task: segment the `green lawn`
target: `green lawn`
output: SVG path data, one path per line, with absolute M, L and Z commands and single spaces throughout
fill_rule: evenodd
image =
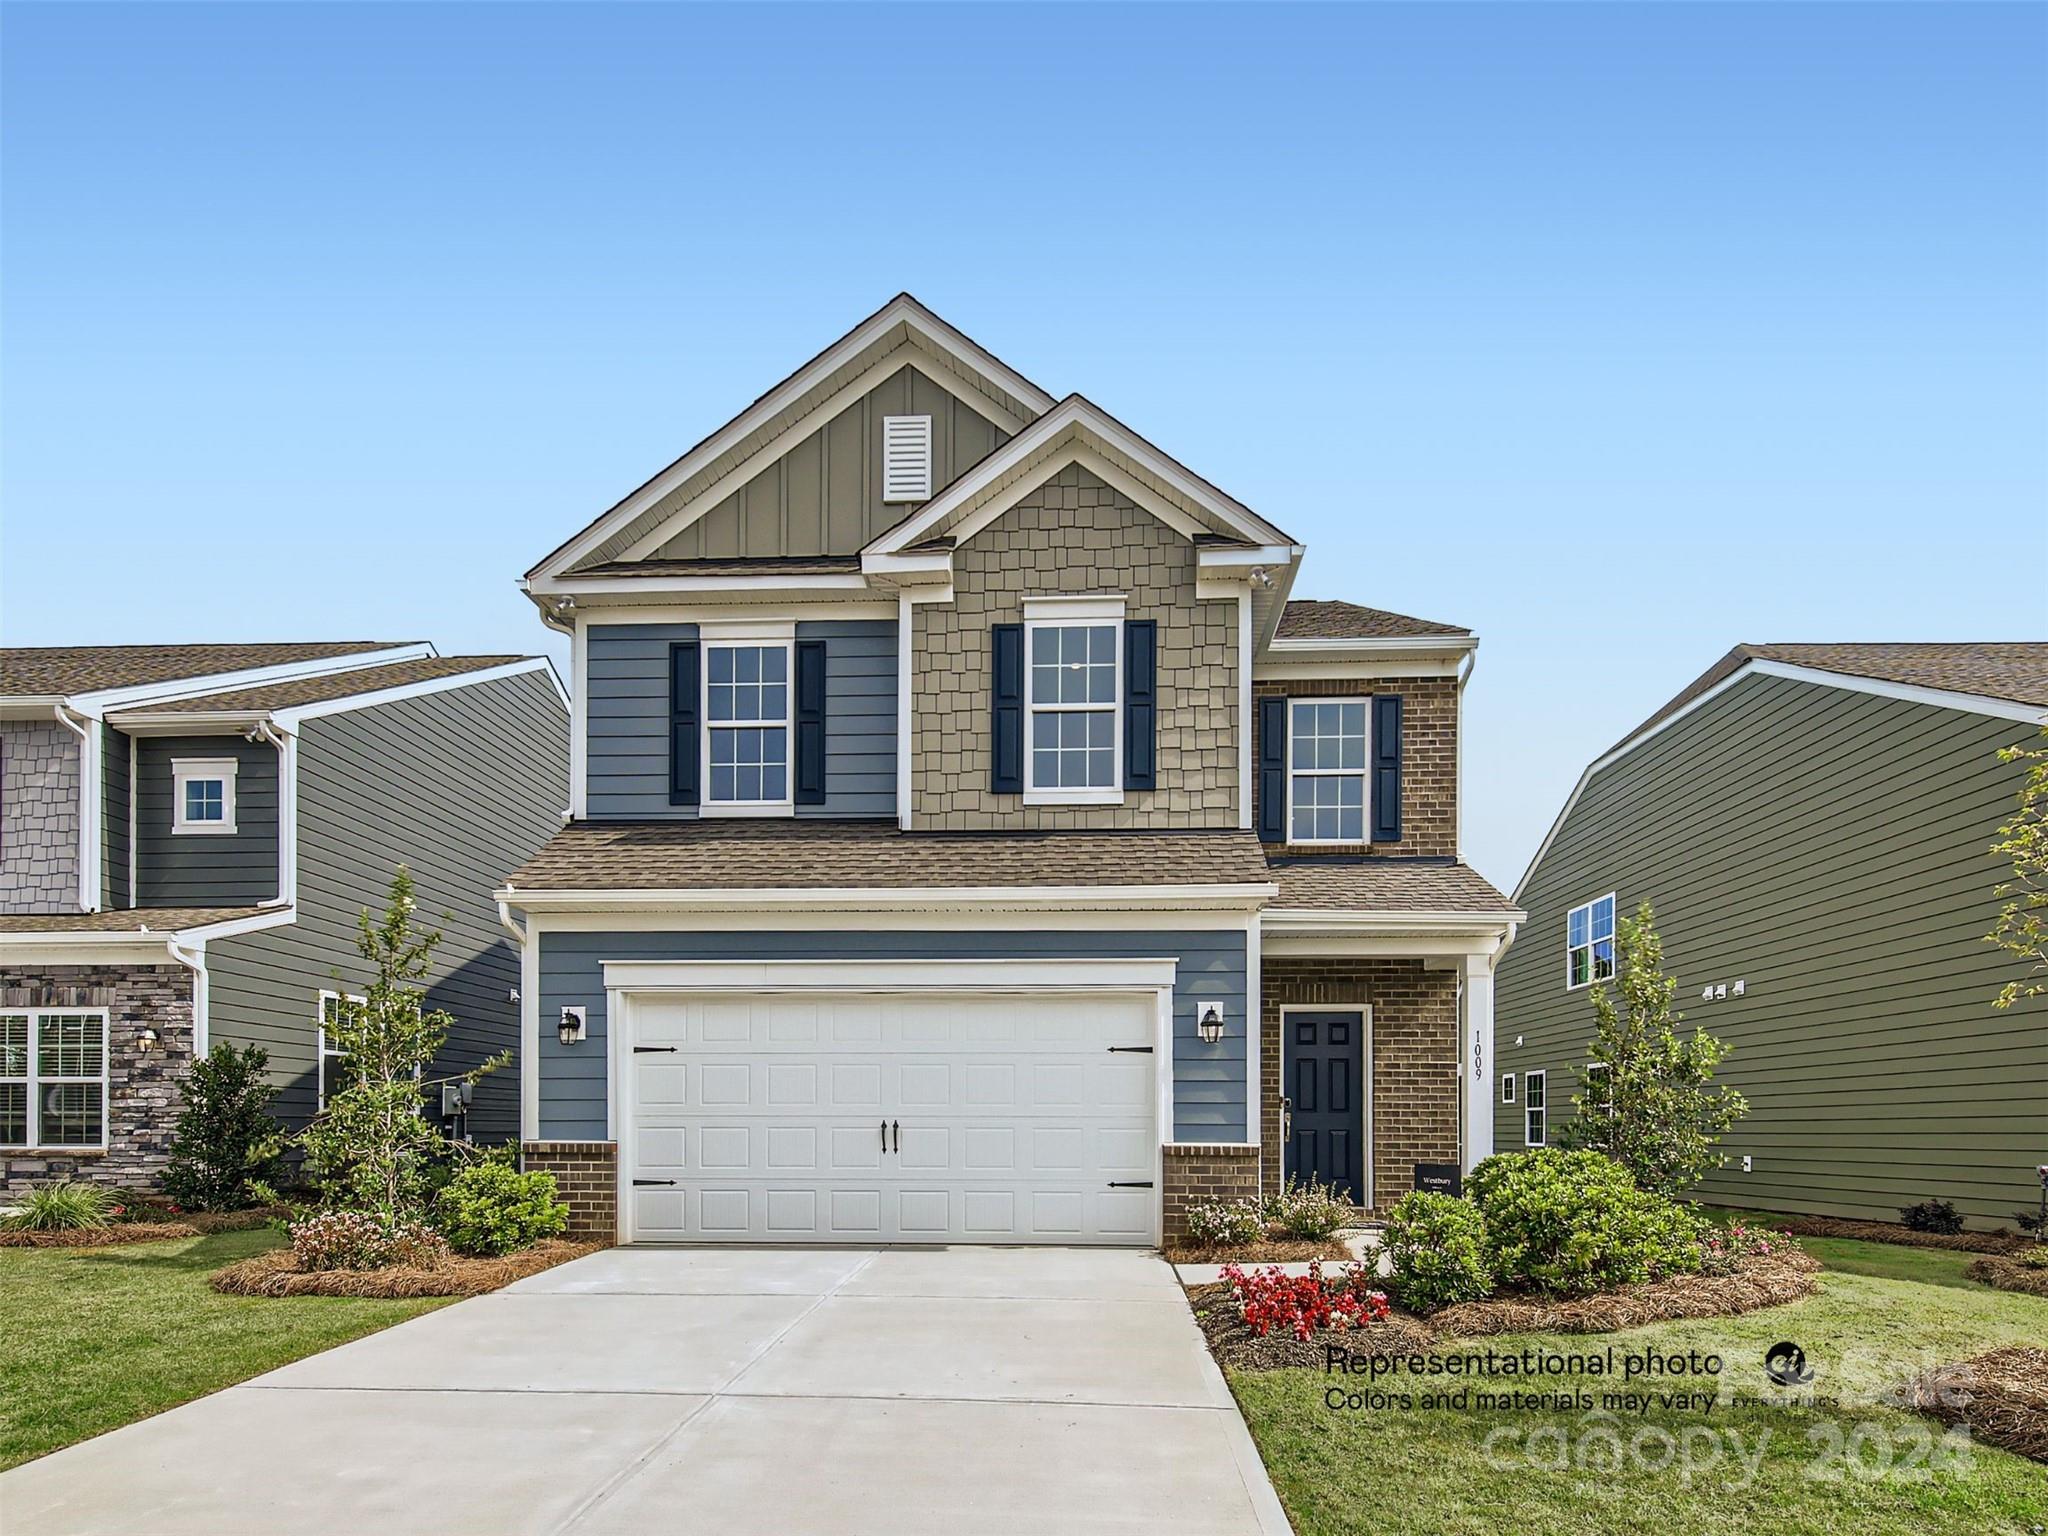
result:
M 209 1272 L 278 1243 L 267 1229 L 95 1250 L 0 1248 L 0 1470 L 446 1304 L 438 1300 L 383 1301 L 334 1298 L 233 1298 L 216 1294 L 205 1285 Z
M 1651 1404 L 1609 1420 L 1563 1409 L 1329 1408 L 1324 1394 L 1334 1385 L 1362 1388 L 1368 1381 L 1308 1371 L 1231 1373 L 1231 1383 L 1300 1536 L 1346 1533 L 1493 1533 L 1504 1530 L 1718 1536 L 1753 1531 L 1778 1536 L 2028 1533 L 2048 1521 L 2048 1468 L 1981 1445 L 1951 1457 L 1936 1421 L 1888 1405 L 1887 1388 L 1922 1368 L 2048 1337 L 2048 1300 L 2004 1293 L 1961 1280 L 1968 1257 L 1864 1243 L 1811 1241 L 1806 1245 L 1831 1266 L 1816 1298 L 1743 1317 L 1662 1324 L 1610 1336 L 1527 1336 L 1491 1341 L 1499 1351 L 1556 1350 L 1719 1354 L 1724 1363 L 1718 1400 L 1710 1410 Z M 1760 1364 L 1769 1346 L 1783 1339 L 1800 1344 L 1817 1376 L 1803 1404 L 1770 1384 Z M 1617 1390 L 1617 1380 L 1580 1375 L 1534 1379 L 1541 1389 Z M 1601 1424 L 1642 1449 L 1607 1470 L 1607 1441 L 1584 1431 Z M 1691 1441 L 1694 1460 L 1660 1467 L 1664 1447 Z M 1900 1278 L 1926 1260 L 1958 1260 Z

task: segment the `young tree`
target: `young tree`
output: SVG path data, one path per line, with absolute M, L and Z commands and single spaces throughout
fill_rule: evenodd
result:
M 421 980 L 427 975 L 440 932 L 415 928 L 416 894 L 410 871 L 399 866 L 381 922 L 365 910 L 359 918 L 358 950 L 376 974 L 363 1001 L 342 997 L 328 1034 L 343 1056 L 341 1087 L 329 1091 L 325 1109 L 299 1138 L 311 1176 L 333 1203 L 373 1214 L 388 1224 L 419 1218 L 424 1213 L 427 1165 L 455 1150 L 454 1144 L 424 1114 L 427 1092 L 451 1081 L 473 1080 L 510 1062 L 509 1051 L 458 1077 L 427 1080 L 426 1075 L 454 1020 L 446 1011 L 426 1009 Z
M 1740 1092 L 1712 1086 L 1715 1068 L 1729 1051 L 1725 1044 L 1698 1027 L 1685 1039 L 1675 1031 L 1683 1016 L 1671 1010 L 1677 979 L 1662 973 L 1662 952 L 1650 905 L 1644 902 L 1634 919 L 1624 918 L 1618 923 L 1620 1007 L 1604 985 L 1596 983 L 1591 994 L 1598 1025 L 1589 1053 L 1592 1065 L 1573 1100 L 1578 1113 L 1559 1130 L 1561 1145 L 1603 1152 L 1628 1168 L 1640 1187 L 1668 1196 L 1681 1194 L 1723 1161 L 1714 1144 L 1749 1107 Z
M 1995 894 L 2004 899 L 1997 922 L 1987 939 L 2010 951 L 2025 964 L 2021 975 L 2005 983 L 1992 1006 L 2006 1009 L 2022 999 L 2048 994 L 2048 745 L 2029 747 L 2014 746 L 1998 752 L 2000 762 L 2028 764 L 2026 778 L 2019 794 L 2020 809 L 2000 829 L 2000 840 L 1991 846 L 1992 853 L 2011 862 L 2014 877 L 1996 888 Z
M 275 1175 L 283 1145 L 283 1126 L 268 1111 L 274 1092 L 265 1075 L 269 1056 L 260 1047 L 237 1048 L 224 1042 L 193 1064 L 181 1089 L 185 1104 L 175 1128 L 163 1181 L 166 1192 L 183 1207 L 211 1211 L 237 1210 L 275 1197 L 267 1186 Z

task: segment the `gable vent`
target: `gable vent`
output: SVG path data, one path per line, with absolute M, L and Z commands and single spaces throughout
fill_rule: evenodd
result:
M 899 416 L 883 416 L 883 501 L 888 502 L 923 501 L 931 496 L 931 417 L 927 415 Z

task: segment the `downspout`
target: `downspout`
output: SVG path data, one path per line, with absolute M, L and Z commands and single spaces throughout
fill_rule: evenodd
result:
M 102 796 L 100 739 L 96 720 L 61 703 L 54 708 L 56 721 L 79 737 L 81 744 L 80 760 L 79 835 L 77 854 L 77 872 L 80 911 L 88 913 L 100 911 L 101 901 L 99 808 Z
M 297 863 L 297 736 L 268 720 L 259 723 L 249 735 L 252 740 L 261 739 L 278 751 L 278 802 L 279 822 L 278 845 L 279 893 L 259 906 L 293 906 L 296 899 Z
M 192 1026 L 193 1034 L 193 1053 L 195 1060 L 204 1057 L 209 1049 L 209 978 L 204 956 L 204 944 L 186 945 L 174 935 L 166 940 L 169 956 L 192 971 L 193 981 Z
M 520 1109 L 519 1134 L 522 1144 L 539 1140 L 540 1120 L 539 953 L 531 934 L 513 919 L 508 902 L 501 898 L 496 902 L 500 924 L 518 949 L 520 960 L 520 985 L 518 990 L 520 1047 L 517 1057 Z

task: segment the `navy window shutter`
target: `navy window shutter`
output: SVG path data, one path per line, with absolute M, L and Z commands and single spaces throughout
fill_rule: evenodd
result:
M 821 640 L 798 641 L 795 646 L 795 714 L 794 801 L 796 805 L 822 805 L 826 803 L 826 693 L 827 643 Z
M 1397 695 L 1375 695 L 1372 700 L 1371 787 L 1372 813 L 1371 841 L 1375 843 L 1398 842 L 1402 835 L 1402 697 Z
M 997 624 L 991 628 L 991 679 L 992 731 L 991 792 L 997 794 L 1021 794 L 1023 790 L 1024 680 L 1024 632 L 1022 624 Z
M 1156 788 L 1156 620 L 1128 621 L 1124 627 L 1125 658 L 1124 673 L 1124 789 L 1149 790 Z
M 700 646 L 696 641 L 671 643 L 670 650 L 670 766 L 669 801 L 674 806 L 696 806 L 699 802 L 700 757 L 699 708 L 699 682 Z
M 1286 838 L 1286 780 L 1288 757 L 1288 701 L 1277 696 L 1259 700 L 1258 735 L 1258 756 L 1259 836 L 1262 842 L 1284 842 Z

